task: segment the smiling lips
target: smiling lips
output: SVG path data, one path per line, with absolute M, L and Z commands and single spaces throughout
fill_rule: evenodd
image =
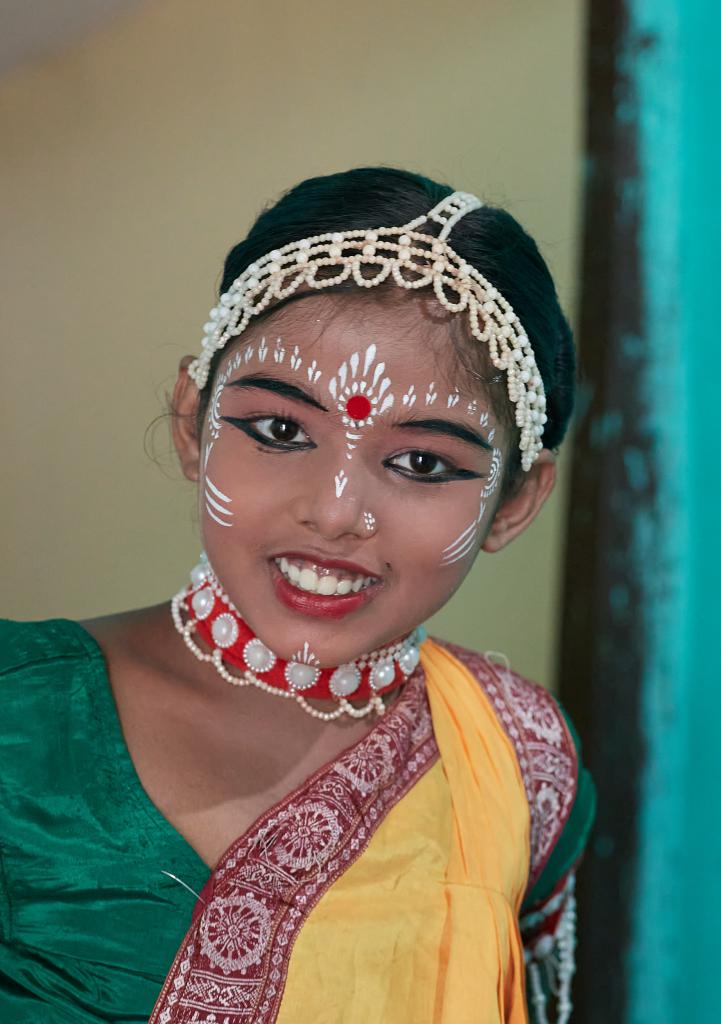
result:
M 350 567 L 334 562 L 325 565 L 315 560 L 289 554 L 271 560 L 273 582 L 278 598 L 292 610 L 316 617 L 340 618 L 363 606 L 374 596 L 380 581 L 378 577 L 352 571 Z
M 286 580 L 292 585 L 305 592 L 328 596 L 343 596 L 352 592 L 356 593 L 367 588 L 376 582 L 376 578 L 353 573 L 340 567 L 326 568 L 300 558 L 292 558 L 281 557 L 273 560 Z

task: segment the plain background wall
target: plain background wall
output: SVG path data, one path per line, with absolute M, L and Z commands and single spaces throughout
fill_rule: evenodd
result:
M 537 239 L 555 275 L 562 301 L 571 314 L 579 207 L 583 4 L 572 0 L 366 0 L 360 5 L 282 0 L 161 0 L 144 4 L 60 55 L 20 67 L 0 80 L 2 403 L 2 615 L 19 618 L 84 617 L 162 601 L 182 586 L 199 550 L 192 489 L 168 463 L 164 473 L 143 452 L 144 429 L 161 411 L 180 356 L 196 350 L 226 250 L 243 235 L 260 206 L 303 177 L 379 162 L 417 170 L 507 206 Z M 504 650 L 519 670 L 552 685 L 564 500 L 561 488 L 536 524 L 504 554 L 481 556 L 464 587 L 431 624 L 438 633 L 480 649 Z

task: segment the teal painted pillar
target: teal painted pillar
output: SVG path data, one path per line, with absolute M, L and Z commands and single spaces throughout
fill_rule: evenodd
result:
M 646 747 L 641 783 L 636 891 L 629 950 L 629 1021 L 633 1024 L 721 1020 L 718 992 L 718 940 L 721 915 L 721 454 L 716 412 L 721 406 L 719 384 L 721 269 L 721 57 L 721 7 L 698 0 L 633 0 L 630 5 L 628 67 L 636 82 L 641 227 L 640 242 L 646 340 L 653 357 L 647 370 L 648 407 L 656 444 L 659 529 L 648 532 L 648 618 L 648 657 L 643 680 L 641 723 Z
M 582 383 L 573 457 L 560 666 L 560 694 L 580 729 L 585 758 L 598 784 L 598 820 L 579 878 L 579 938 L 574 1019 L 580 1024 L 670 1024 L 719 1020 L 717 950 L 721 908 L 721 452 L 715 416 L 721 402 L 717 361 L 721 345 L 717 300 L 721 293 L 721 7 L 701 0 L 590 0 L 587 64 L 587 151 L 580 326 Z

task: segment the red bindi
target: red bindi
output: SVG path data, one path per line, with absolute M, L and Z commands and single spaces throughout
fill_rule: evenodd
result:
M 349 398 L 346 404 L 346 412 L 350 418 L 358 421 L 367 419 L 372 410 L 371 402 L 364 395 L 356 395 Z

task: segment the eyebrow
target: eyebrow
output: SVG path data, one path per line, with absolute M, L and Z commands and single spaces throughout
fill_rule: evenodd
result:
M 413 419 L 394 424 L 397 428 L 422 430 L 438 434 L 450 436 L 480 447 L 489 452 L 493 450 L 492 445 L 479 433 L 473 429 L 455 422 L 443 419 Z
M 230 382 L 225 386 L 230 388 L 245 389 L 251 388 L 265 390 L 280 396 L 300 401 L 327 413 L 328 409 L 305 390 L 282 379 L 255 374 L 242 377 Z

